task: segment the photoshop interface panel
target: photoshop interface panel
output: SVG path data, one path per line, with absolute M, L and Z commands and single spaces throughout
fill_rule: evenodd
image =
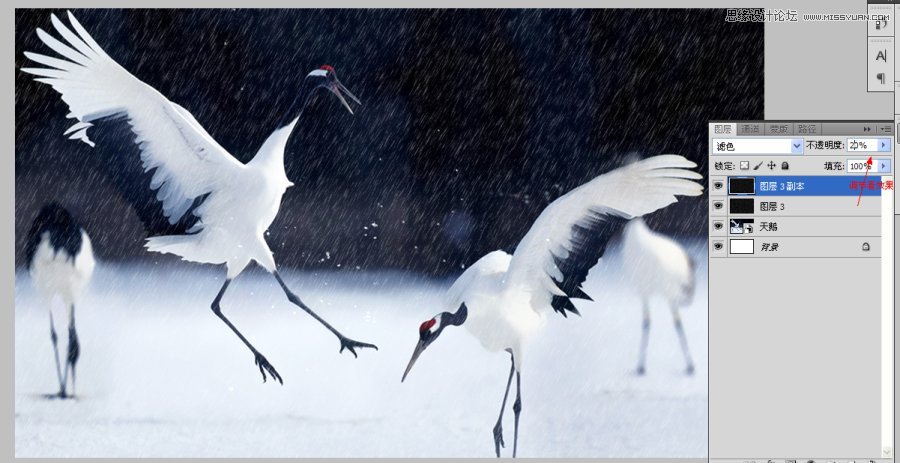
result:
M 710 460 L 715 461 L 889 461 L 893 459 L 893 352 L 894 122 L 889 121 L 730 121 L 709 123 L 709 259 L 710 347 L 709 360 Z

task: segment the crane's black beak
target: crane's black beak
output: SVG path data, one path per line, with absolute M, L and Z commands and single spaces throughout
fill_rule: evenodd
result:
M 403 382 L 407 376 L 416 361 L 422 353 L 430 343 L 429 343 L 424 340 L 420 340 L 417 344 L 411 358 L 409 363 L 402 377 L 401 382 Z
M 361 105 L 361 102 L 335 77 L 329 87 L 330 91 L 336 95 L 344 106 L 346 107 L 351 114 L 353 114 L 353 111 L 345 99 L 344 94 L 357 104 Z

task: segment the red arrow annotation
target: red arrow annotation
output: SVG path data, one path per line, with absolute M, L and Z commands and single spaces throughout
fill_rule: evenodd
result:
M 867 159 L 866 165 L 866 169 L 863 182 L 864 184 L 868 173 L 872 165 L 873 161 L 871 156 Z M 863 190 L 861 187 L 860 192 L 860 194 L 858 198 L 857 207 L 859 206 L 861 199 Z

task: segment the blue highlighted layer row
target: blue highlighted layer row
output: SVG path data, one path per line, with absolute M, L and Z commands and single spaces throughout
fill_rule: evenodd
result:
M 884 190 L 886 194 L 893 194 L 893 181 L 885 182 L 881 176 L 861 176 L 769 176 L 743 177 L 735 176 L 729 177 L 729 194 L 734 195 L 777 196 L 859 196 L 861 190 L 863 196 L 880 196 Z M 753 192 L 748 192 L 749 180 L 739 180 L 753 178 Z M 736 186 L 743 183 L 742 187 Z

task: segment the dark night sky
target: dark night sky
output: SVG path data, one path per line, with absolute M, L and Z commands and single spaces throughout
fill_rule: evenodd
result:
M 706 132 L 708 119 L 763 119 L 763 25 L 724 23 L 725 10 L 74 10 L 74 14 L 106 51 L 129 71 L 193 113 L 203 126 L 240 161 L 249 161 L 289 107 L 306 73 L 326 63 L 334 66 L 343 83 L 365 104 L 352 117 L 326 92 L 319 93 L 306 110 L 286 149 L 287 174 L 297 185 L 288 190 L 268 238 L 280 265 L 308 268 L 408 269 L 434 275 L 452 274 L 492 249 L 512 250 L 546 203 L 630 158 L 677 152 L 697 162 L 700 173 L 706 170 Z M 16 243 L 19 250 L 29 225 L 41 204 L 56 199 L 75 211 L 92 237 L 97 254 L 108 260 L 165 259 L 143 251 L 143 225 L 97 166 L 106 154 L 137 155 L 129 140 L 90 147 L 64 138 L 67 108 L 55 92 L 17 70 L 27 63 L 23 51 L 53 54 L 37 39 L 36 27 L 52 31 L 48 10 L 16 10 Z M 690 198 L 649 218 L 652 226 L 677 236 L 704 236 L 706 228 L 706 198 Z

